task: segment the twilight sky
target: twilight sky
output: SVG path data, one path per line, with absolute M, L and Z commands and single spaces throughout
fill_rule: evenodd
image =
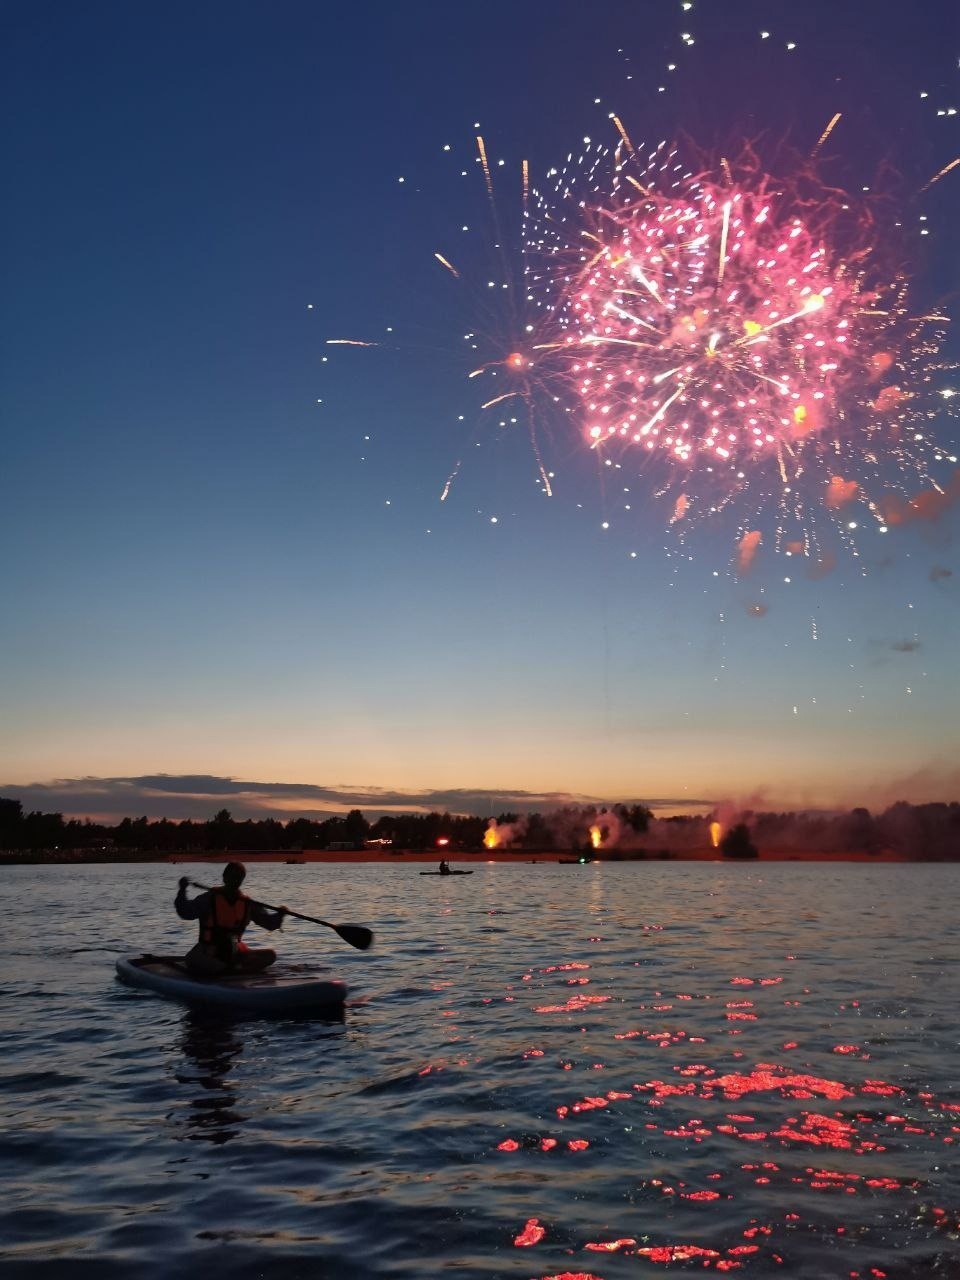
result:
M 753 139 L 761 152 L 809 151 L 834 111 L 844 113 L 824 152 L 829 180 L 850 191 L 882 181 L 902 224 L 888 256 L 910 268 L 917 308 L 943 306 L 960 323 L 960 170 L 917 194 L 960 150 L 960 16 L 951 0 L 912 5 L 881 0 L 617 2 L 487 0 L 483 5 L 262 3 L 35 3 L 8 8 L 1 63 L 4 293 L 0 339 L 5 607 L 0 614 L 0 794 L 70 814 L 202 816 L 220 807 L 287 814 L 399 803 L 493 811 L 522 794 L 681 803 L 746 800 L 773 807 L 956 799 L 960 685 L 955 677 L 960 583 L 955 505 L 878 535 L 875 524 L 824 573 L 797 571 L 769 551 L 738 576 L 730 525 L 703 526 L 679 545 L 648 476 L 614 479 L 566 421 L 542 422 L 537 436 L 554 497 L 542 493 L 528 430 L 483 413 L 461 335 L 481 328 L 505 356 L 511 338 L 480 289 L 454 281 L 432 257 L 438 250 L 480 272 L 492 235 L 474 135 L 485 136 L 503 225 L 519 221 L 519 161 L 529 159 L 532 185 L 589 137 L 617 142 L 609 112 L 616 111 L 635 140 L 683 139 L 713 157 Z M 947 454 L 958 451 L 958 420 L 939 413 L 930 424 Z M 387 344 L 367 349 L 325 346 L 337 336 Z M 936 373 L 936 389 L 960 388 L 957 373 Z

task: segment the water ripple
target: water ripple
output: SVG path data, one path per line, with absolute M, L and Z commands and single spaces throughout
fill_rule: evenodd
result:
M 958 1275 L 960 1096 L 954 1075 L 960 946 L 952 919 L 960 869 L 940 866 L 740 866 L 656 863 L 575 867 L 489 865 L 451 886 L 399 865 L 258 867 L 251 872 L 266 897 L 330 919 L 363 919 L 378 931 L 375 951 L 360 955 L 306 925 L 284 929 L 283 960 L 313 974 L 328 966 L 352 988 L 343 1022 L 213 1018 L 114 983 L 112 952 L 133 927 L 131 949 L 178 950 L 193 940 L 170 909 L 176 879 L 166 866 L 8 869 L 21 912 L 6 945 L 21 961 L 2 993 L 9 1024 L 0 1096 L 6 1138 L 1 1149 L 0 1268 L 25 1277 L 170 1280 L 175 1276 L 420 1280 L 452 1271 L 466 1280 L 571 1276 L 613 1280 L 692 1271 L 868 1280 Z

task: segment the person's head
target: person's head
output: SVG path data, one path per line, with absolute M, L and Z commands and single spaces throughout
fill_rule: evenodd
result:
M 237 892 L 240 888 L 246 875 L 246 870 L 244 865 L 238 861 L 231 861 L 225 866 L 222 877 L 224 886 L 230 891 Z

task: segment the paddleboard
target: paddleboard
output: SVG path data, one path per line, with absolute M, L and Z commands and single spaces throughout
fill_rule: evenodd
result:
M 116 963 L 117 976 L 123 982 L 197 1005 L 264 1013 L 341 1011 L 348 989 L 343 982 L 306 978 L 302 974 L 267 971 L 256 974 L 234 974 L 213 978 L 197 977 L 189 973 L 178 957 L 142 955 L 120 958 Z
M 473 870 L 454 870 L 449 872 L 429 871 L 422 871 L 418 874 L 422 876 L 444 876 L 442 877 L 469 875 L 473 874 Z

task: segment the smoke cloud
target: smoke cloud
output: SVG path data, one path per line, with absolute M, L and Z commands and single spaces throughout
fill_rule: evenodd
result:
M 944 490 L 933 488 L 921 491 L 914 498 L 907 501 L 891 496 L 881 506 L 882 513 L 888 525 L 903 525 L 917 520 L 935 521 L 960 498 L 960 469 L 958 469 Z
M 738 573 L 743 574 L 748 572 L 752 565 L 760 545 L 762 537 L 761 531 L 747 531 L 739 541 L 737 555 Z

